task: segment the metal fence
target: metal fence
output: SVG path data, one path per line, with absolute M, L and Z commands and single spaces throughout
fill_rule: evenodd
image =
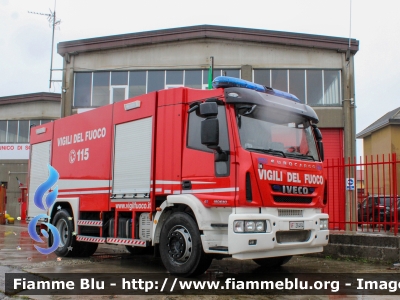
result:
M 329 221 L 331 230 L 337 230 L 371 232 L 390 232 L 397 236 L 400 214 L 400 198 L 398 194 L 400 175 L 400 162 L 397 158 L 396 153 L 391 154 L 368 156 L 351 161 L 350 159 L 329 159 L 324 162 L 325 168 L 325 176 L 327 180 L 327 189 L 328 203 L 324 211 L 329 214 L 330 219 Z

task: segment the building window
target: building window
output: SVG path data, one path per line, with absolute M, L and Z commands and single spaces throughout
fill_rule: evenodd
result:
M 336 106 L 341 105 L 341 70 L 326 70 L 304 69 L 255 69 L 253 72 L 253 81 L 257 83 L 283 91 L 291 93 L 298 97 L 302 103 L 306 103 L 312 106 Z
M 167 70 L 166 73 L 166 85 L 169 86 L 183 86 L 184 83 L 183 78 L 183 71 L 181 70 Z
M 111 72 L 111 85 L 128 85 L 128 72 Z
M 305 95 L 306 90 L 305 83 L 305 70 L 289 70 L 289 83 L 290 81 L 289 88 L 289 93 L 296 95 L 301 102 L 301 103 L 305 103 L 306 96 Z
M 336 70 L 324 70 L 324 77 L 323 75 L 324 81 L 324 104 L 327 105 L 333 105 L 337 104 L 339 98 L 340 92 L 340 71 Z
M 0 143 L 29 143 L 30 135 L 30 127 L 40 125 L 53 121 L 48 119 L 47 119 L 45 120 L 4 120 L 0 120 Z
M 147 89 L 147 93 L 159 90 L 164 89 L 165 85 L 165 71 L 148 71 L 148 78 Z
M 129 97 L 133 97 L 141 95 L 146 93 L 146 80 L 147 76 L 146 71 L 131 71 L 129 74 Z
M 19 143 L 29 143 L 29 135 L 30 131 L 29 122 L 28 120 L 20 120 L 19 123 L 18 142 Z
M 111 76 L 110 99 L 111 103 L 118 102 L 124 100 L 128 98 L 128 72 L 126 71 L 123 72 L 121 71 L 117 72 L 111 72 Z
M 4 143 L 6 142 L 7 130 L 7 121 L 4 120 L 0 120 L 0 143 Z
M 185 73 L 185 86 L 187 87 L 199 89 L 202 89 L 203 84 L 202 81 L 202 70 L 186 70 Z
M 74 97 L 74 107 L 88 107 L 92 106 L 91 99 L 92 78 L 92 74 L 91 72 L 89 73 L 75 73 L 75 83 L 74 85 L 75 87 L 74 92 L 75 90 Z
M 263 70 L 265 69 L 259 70 L 255 69 L 254 72 L 253 81 L 256 83 L 266 86 L 271 87 L 271 85 L 270 70 Z
M 272 87 L 285 92 L 288 92 L 288 70 L 272 70 L 271 73 L 271 85 Z
M 92 105 L 95 106 L 100 106 L 104 105 L 109 104 L 109 94 L 110 76 L 110 72 L 96 72 L 94 73 L 93 74 L 93 88 Z
M 75 86 L 73 108 L 88 108 L 101 106 L 154 91 L 182 86 L 200 89 L 208 89 L 208 69 L 194 69 L 190 70 L 154 70 L 110 71 L 86 72 L 79 72 L 75 73 Z M 214 69 L 214 77 L 223 75 L 240 78 L 240 69 Z
M 322 88 L 323 90 L 322 81 L 322 70 L 308 70 L 307 73 L 307 103 L 311 105 L 322 105 L 323 103 L 323 95 Z
M 18 121 L 14 120 L 12 121 L 8 121 L 7 139 L 7 143 L 17 143 L 18 139 Z

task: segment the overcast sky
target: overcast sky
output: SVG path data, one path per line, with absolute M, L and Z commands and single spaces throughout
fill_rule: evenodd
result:
M 149 0 L 145 1 L 119 0 L 108 1 L 98 0 L 57 0 L 56 7 L 57 18 L 62 20 L 55 33 L 55 44 L 64 41 L 159 29 L 208 24 L 313 34 L 348 38 L 350 33 L 350 0 L 263 0 L 227 1 Z M 390 0 L 352 0 L 351 37 L 360 41 L 360 48 L 355 57 L 355 74 L 357 117 L 357 133 L 362 130 L 387 112 L 400 106 L 398 95 L 400 94 L 400 61 L 398 57 L 400 42 L 400 1 Z M 47 13 L 54 8 L 54 0 L 0 0 L 0 97 L 35 92 L 60 92 L 62 86 L 58 83 L 48 90 L 51 46 L 51 30 L 46 16 L 29 14 L 28 11 Z M 55 50 L 53 68 L 62 68 L 62 60 Z

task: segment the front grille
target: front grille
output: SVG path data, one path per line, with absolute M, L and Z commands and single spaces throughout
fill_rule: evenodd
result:
M 278 209 L 278 216 L 281 217 L 290 217 L 295 216 L 302 217 L 303 215 L 303 210 L 291 209 Z
M 280 231 L 276 232 L 276 235 L 277 243 L 281 244 L 288 243 L 300 242 L 304 242 L 308 241 L 311 235 L 311 230 L 299 230 L 295 231 Z
M 274 196 L 274 201 L 280 203 L 298 203 L 309 204 L 312 202 L 312 198 L 310 197 L 306 197 L 288 196 Z

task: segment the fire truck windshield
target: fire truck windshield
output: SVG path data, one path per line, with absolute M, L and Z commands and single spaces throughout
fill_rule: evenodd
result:
M 319 161 L 316 145 L 310 121 L 302 116 L 293 114 L 289 114 L 279 110 L 275 110 L 258 105 L 244 104 L 236 104 L 237 120 L 242 148 L 252 151 L 264 153 L 277 156 L 306 160 Z

